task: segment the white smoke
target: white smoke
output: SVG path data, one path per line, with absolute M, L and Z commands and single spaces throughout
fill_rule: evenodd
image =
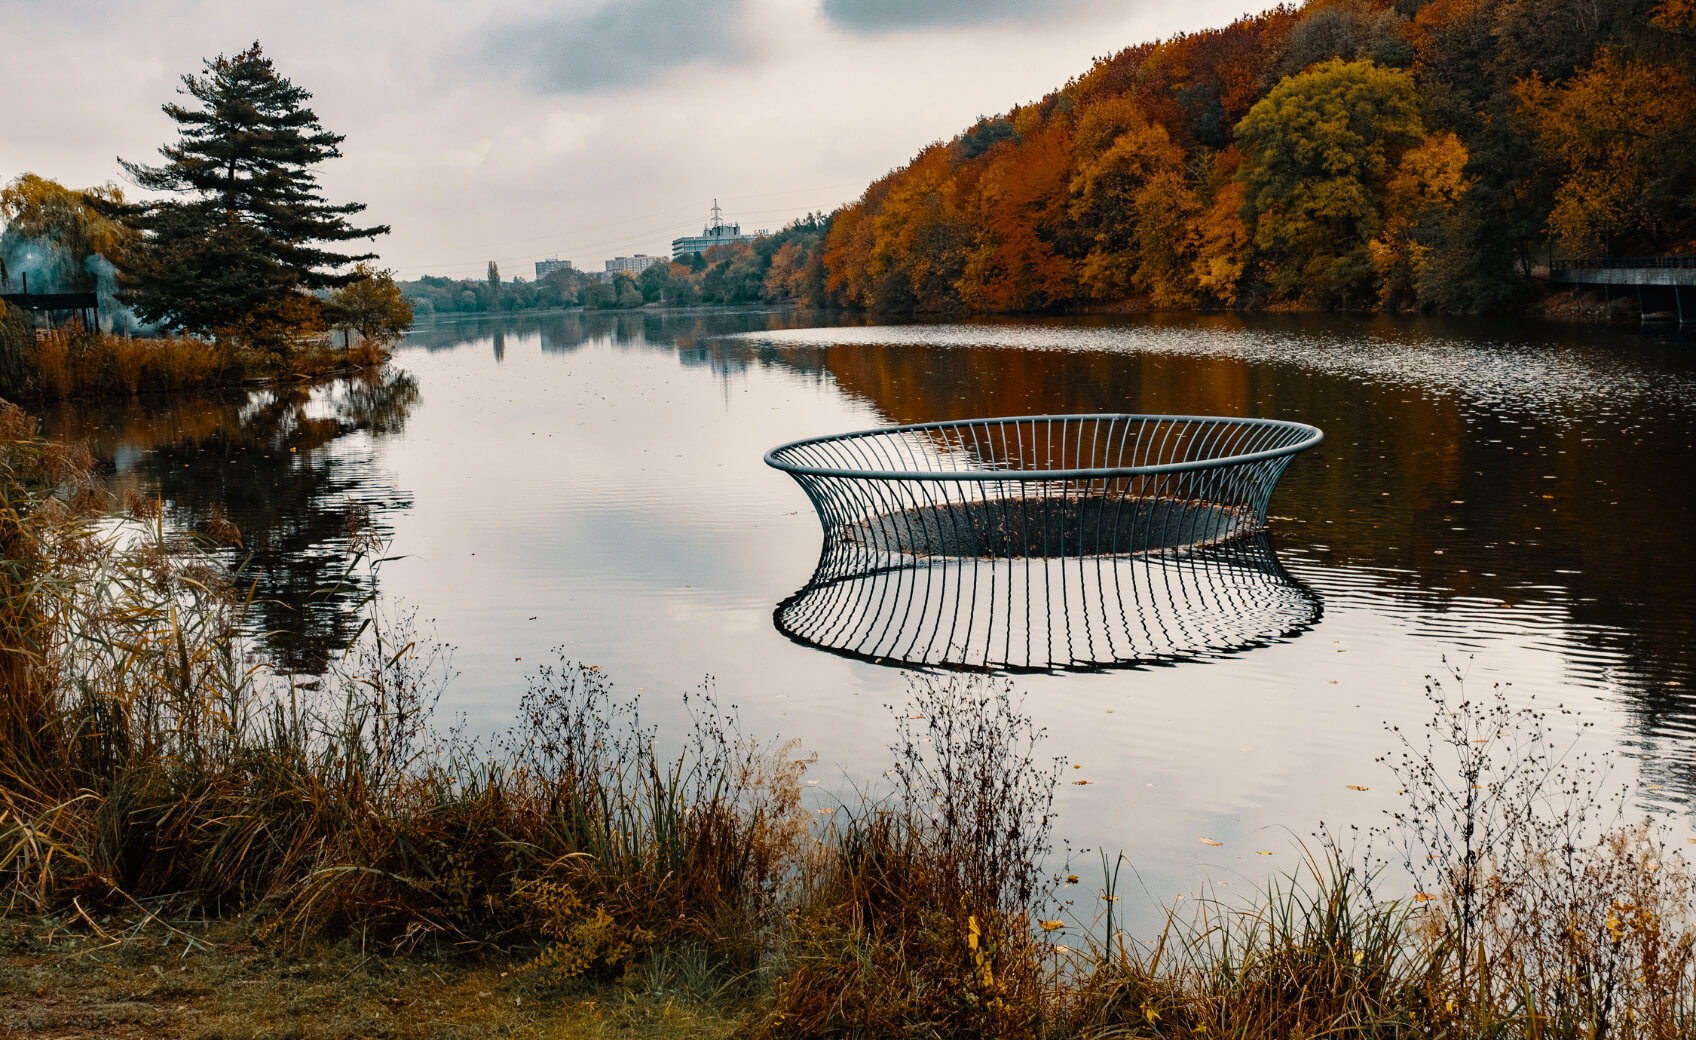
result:
M 69 251 L 50 241 L 23 238 L 9 232 L 0 235 L 0 261 L 4 261 L 7 277 L 4 292 L 29 292 L 33 293 L 75 291 L 70 283 L 74 280 L 71 276 L 78 266 Z
M 51 240 L 27 238 L 8 231 L 0 235 L 0 260 L 6 276 L 0 290 L 7 293 L 49 293 L 95 291 L 98 299 L 99 324 L 102 331 L 119 334 L 155 334 L 158 329 L 145 323 L 118 297 L 118 271 L 109 260 L 97 254 L 79 261 L 71 251 Z
M 157 327 L 145 324 L 138 317 L 118 296 L 118 273 L 116 267 L 102 255 L 95 254 L 85 258 L 84 267 L 95 279 L 100 323 L 102 330 L 110 333 L 152 335 L 159 331 Z

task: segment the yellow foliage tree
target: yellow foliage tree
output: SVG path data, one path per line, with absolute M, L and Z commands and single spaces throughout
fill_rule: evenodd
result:
M 413 308 L 394 282 L 391 271 L 375 269 L 366 262 L 361 262 L 353 269 L 357 279 L 331 292 L 325 308 L 325 317 L 338 329 L 357 331 L 370 346 L 381 348 L 400 339 L 413 322 Z
M 958 277 L 971 239 L 963 209 L 960 187 L 945 146 L 934 144 L 913 161 L 887 195 L 874 221 L 875 236 L 867 273 L 873 280 L 875 305 L 888 309 L 935 309 L 944 306 L 953 293 L 953 283 Z
M 1191 222 L 1201 207 L 1179 164 L 1173 163 L 1155 173 L 1134 195 L 1133 208 L 1136 215 L 1136 266 L 1133 278 L 1135 287 L 1148 293 L 1151 305 L 1157 308 L 1191 308 L 1197 303 L 1193 273 L 1196 242 Z
M 1145 215 L 1152 214 L 1155 223 L 1165 226 L 1172 215 L 1159 210 L 1162 198 L 1181 197 L 1183 152 L 1171 142 L 1165 128 L 1148 123 L 1134 97 L 1117 97 L 1088 107 L 1078 120 L 1076 168 L 1070 179 L 1068 213 L 1071 221 L 1090 235 L 1090 247 L 1078 266 L 1079 286 L 1092 298 L 1106 300 L 1122 298 L 1133 289 L 1160 285 L 1163 296 L 1169 283 L 1170 260 L 1164 255 L 1168 243 L 1152 242 L 1140 233 Z M 1143 252 L 1149 245 L 1149 272 L 1142 274 Z M 1162 230 L 1150 227 L 1150 235 L 1159 236 Z
M 49 255 L 42 258 L 57 268 L 61 291 L 82 291 L 92 289 L 98 278 L 90 267 L 90 261 L 97 257 L 117 265 L 138 240 L 134 231 L 108 213 L 124 202 L 122 190 L 113 185 L 77 190 L 32 173 L 24 173 L 0 190 L 0 217 L 6 224 L 5 234 L 8 240 L 29 240 Z M 44 291 L 54 287 L 42 284 L 37 290 Z
M 1335 59 L 1279 82 L 1237 126 L 1237 141 L 1244 154 L 1245 207 L 1253 217 L 1253 241 L 1267 261 L 1274 288 L 1281 295 L 1298 295 L 1321 303 L 1348 305 L 1372 294 L 1375 271 L 1366 244 L 1382 231 L 1385 195 L 1403 153 L 1424 139 L 1411 74 L 1364 60 L 1346 63 Z
M 1469 153 L 1455 134 L 1442 130 L 1428 135 L 1419 146 L 1406 152 L 1387 186 L 1382 233 L 1369 242 L 1369 249 L 1380 280 L 1379 295 L 1381 306 L 1394 311 L 1413 302 L 1418 297 L 1418 287 L 1425 273 L 1426 244 L 1420 241 L 1419 231 L 1433 226 L 1449 211 L 1472 184 L 1465 171 Z
M 1696 145 L 1696 86 L 1685 69 L 1623 57 L 1604 47 L 1590 67 L 1556 87 L 1535 76 L 1519 85 L 1517 92 L 1522 107 L 1536 128 L 1539 148 L 1559 169 L 1561 178 L 1548 224 L 1568 250 L 1580 255 L 1598 253 L 1612 235 L 1633 234 L 1642 239 L 1655 239 L 1654 223 L 1678 203 L 1668 198 L 1670 173 L 1689 163 L 1690 149 Z M 1689 0 L 1671 0 L 1658 11 L 1656 24 L 1675 29 L 1691 16 L 1682 9 Z
M 1241 216 L 1244 204 L 1244 188 L 1237 175 L 1240 164 L 1240 155 L 1233 146 L 1214 156 L 1206 186 L 1213 196 L 1193 218 L 1191 232 L 1195 256 L 1191 266 L 1195 287 L 1229 308 L 1238 302 L 1240 285 L 1247 266 L 1251 235 Z
M 1657 6 L 1649 24 L 1656 28 L 1686 36 L 1692 35 L 1696 28 L 1696 0 L 1665 0 Z

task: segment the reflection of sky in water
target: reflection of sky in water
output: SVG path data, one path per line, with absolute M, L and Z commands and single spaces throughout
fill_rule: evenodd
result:
M 905 681 L 899 671 L 801 646 L 776 631 L 772 609 L 806 582 L 819 558 L 820 526 L 800 489 L 760 460 L 770 446 L 804 437 L 937 417 L 1101 410 L 1282 415 L 1324 427 L 1326 443 L 1296 459 L 1273 502 L 1275 543 L 1289 572 L 1324 598 L 1318 624 L 1294 638 L 1215 658 L 1108 673 L 1022 676 L 1015 680 L 1056 754 L 1068 756 L 1058 833 L 1076 847 L 1124 849 L 1152 895 L 1193 894 L 1204 874 L 1245 886 L 1298 864 L 1292 843 L 1318 825 L 1371 824 L 1396 803 L 1392 780 L 1375 758 L 1393 747 L 1385 722 L 1413 728 L 1428 716 L 1423 682 L 1449 659 L 1470 667 L 1469 690 L 1506 682 L 1512 697 L 1580 709 L 1595 726 L 1586 743 L 1630 752 L 1618 770 L 1644 805 L 1683 810 L 1696 787 L 1696 684 L 1691 653 L 1694 503 L 1679 473 L 1696 471 L 1689 403 L 1695 359 L 1626 339 L 1600 351 L 1574 339 L 1544 347 L 1422 338 L 1421 325 L 1318 323 L 1212 321 L 1118 328 L 1010 325 L 785 331 L 728 339 L 719 334 L 793 322 L 783 316 L 672 318 L 651 315 L 450 323 L 424 327 L 396 357 L 420 387 L 403 429 L 380 438 L 350 435 L 319 451 L 365 456 L 374 481 L 359 496 L 394 495 L 381 516 L 395 536 L 383 586 L 458 648 L 443 710 L 482 732 L 506 726 L 527 678 L 553 651 L 598 666 L 667 733 L 687 725 L 679 695 L 710 676 L 751 735 L 797 737 L 819 755 L 817 803 L 881 782 Z

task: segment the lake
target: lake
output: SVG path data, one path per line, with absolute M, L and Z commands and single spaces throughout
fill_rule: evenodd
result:
M 1514 701 L 1581 711 L 1585 748 L 1610 752 L 1637 805 L 1688 826 L 1696 782 L 1696 492 L 1696 343 L 1684 338 L 1524 324 L 1314 316 L 1087 318 L 938 325 L 811 324 L 805 313 L 750 312 L 550 314 L 428 323 L 407 337 L 387 377 L 321 387 L 64 408 L 47 417 L 52 434 L 87 437 L 121 489 L 163 497 L 173 523 L 203 528 L 216 508 L 240 527 L 261 600 L 253 625 L 282 666 L 304 674 L 321 668 L 353 630 L 348 615 L 371 582 L 342 576 L 349 509 L 368 509 L 395 555 L 376 579 L 389 610 L 415 609 L 419 629 L 455 647 L 443 715 L 480 734 L 506 726 L 530 675 L 557 656 L 596 665 L 667 734 L 687 726 L 682 694 L 710 682 L 752 736 L 795 738 L 816 755 L 814 807 L 880 790 L 910 680 L 905 668 L 797 643 L 774 626 L 774 608 L 806 583 L 819 557 L 821 527 L 801 489 L 761 461 L 768 448 L 799 438 L 893 424 L 988 416 L 1111 411 L 1285 418 L 1321 427 L 1325 442 L 1293 460 L 1272 502 L 1271 548 L 1313 611 L 1300 623 L 1136 666 L 1010 677 L 1054 753 L 1066 756 L 1056 833 L 1086 868 L 1101 849 L 1126 852 L 1148 907 L 1213 882 L 1247 887 L 1293 866 L 1315 826 L 1370 825 L 1399 800 L 1379 756 L 1396 746 L 1387 725 L 1415 728 L 1427 717 L 1426 676 L 1459 667 L 1474 695 L 1501 684 Z

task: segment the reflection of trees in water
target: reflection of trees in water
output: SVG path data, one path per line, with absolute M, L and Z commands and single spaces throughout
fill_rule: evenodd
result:
M 406 346 L 431 351 L 447 350 L 490 339 L 497 359 L 502 360 L 512 337 L 537 336 L 543 353 L 568 353 L 594 342 L 607 342 L 619 347 L 646 346 L 692 352 L 707 342 L 736 333 L 802 327 L 810 324 L 804 313 L 791 310 L 576 310 L 503 316 L 491 315 L 468 318 L 445 318 L 419 323 L 405 339 Z M 732 347 L 720 355 L 733 361 L 745 355 L 745 349 Z
M 393 369 L 317 388 L 285 387 L 216 397 L 172 400 L 170 415 L 151 415 L 136 401 L 116 412 L 80 424 L 99 455 L 118 463 L 117 484 L 144 496 L 159 495 L 172 526 L 205 531 L 219 512 L 240 528 L 242 546 L 227 553 L 232 562 L 247 561 L 243 581 L 253 585 L 250 619 L 280 670 L 318 673 L 352 635 L 354 606 L 370 592 L 366 575 L 347 572 L 350 519 L 366 510 L 378 518 L 384 510 L 410 508 L 411 498 L 385 483 L 368 455 L 334 442 L 360 432 L 374 438 L 399 434 L 420 397 L 415 379 Z
M 441 349 L 491 335 L 499 322 L 509 336 L 535 331 L 545 352 L 566 353 L 593 342 L 644 343 L 725 378 L 763 367 L 824 379 L 897 424 L 998 415 L 1128 410 L 1298 418 L 1326 428 L 1327 443 L 1284 478 L 1276 512 L 1308 522 L 1274 520 L 1287 561 L 1300 575 L 1369 576 L 1374 595 L 1388 595 L 1419 611 L 1476 621 L 1476 611 L 1504 602 L 1542 608 L 1609 662 L 1647 733 L 1696 733 L 1696 641 L 1690 638 L 1689 576 L 1696 571 L 1696 497 L 1678 494 L 1670 476 L 1692 459 L 1686 414 L 1516 414 L 1410 385 L 1218 354 L 1178 356 L 1135 349 L 1135 330 L 1146 325 L 1236 329 L 1239 318 L 1145 319 L 1128 326 L 1127 350 L 1034 350 L 1003 346 L 925 347 L 726 338 L 729 333 L 818 324 L 795 312 L 643 312 L 583 312 L 436 323 L 409 335 L 408 343 Z M 1515 329 L 1471 323 L 1437 326 L 1396 321 L 1274 316 L 1254 320 L 1258 334 L 1414 351 L 1428 338 L 1515 343 Z M 1646 352 L 1642 342 L 1587 329 L 1564 345 L 1611 369 L 1626 365 L 1651 382 L 1659 371 L 1688 372 L 1688 361 Z M 1119 322 L 1102 318 L 1056 321 L 1056 332 Z M 1513 366 L 1517 355 L 1506 349 L 1500 363 Z
M 1589 656 L 1592 681 L 1616 685 L 1630 697 L 1626 707 L 1644 733 L 1677 748 L 1696 740 L 1696 639 L 1691 639 L 1690 575 L 1696 574 L 1696 497 L 1668 493 L 1670 476 L 1693 461 L 1686 414 L 1527 414 L 1479 408 L 1451 395 L 1431 395 L 1410 386 L 1227 357 L 1103 351 L 1042 351 L 996 346 L 931 349 L 866 344 L 815 349 L 837 386 L 899 424 L 989 415 L 1056 414 L 1122 409 L 1174 414 L 1218 414 L 1295 418 L 1324 427 L 1327 442 L 1286 476 L 1278 494 L 1279 528 L 1286 564 L 1329 596 L 1390 596 L 1411 610 L 1453 618 L 1455 632 L 1491 630 L 1503 603 L 1560 624 L 1578 663 Z M 1696 767 L 1657 761 L 1658 783 L 1696 795 Z M 777 360 L 811 372 L 820 359 L 785 346 Z M 1652 355 L 1642 360 L 1641 380 L 1650 381 L 1667 361 Z M 716 345 L 752 358 L 758 344 L 732 340 Z M 1631 354 L 1605 355 L 1606 364 L 1639 363 Z

